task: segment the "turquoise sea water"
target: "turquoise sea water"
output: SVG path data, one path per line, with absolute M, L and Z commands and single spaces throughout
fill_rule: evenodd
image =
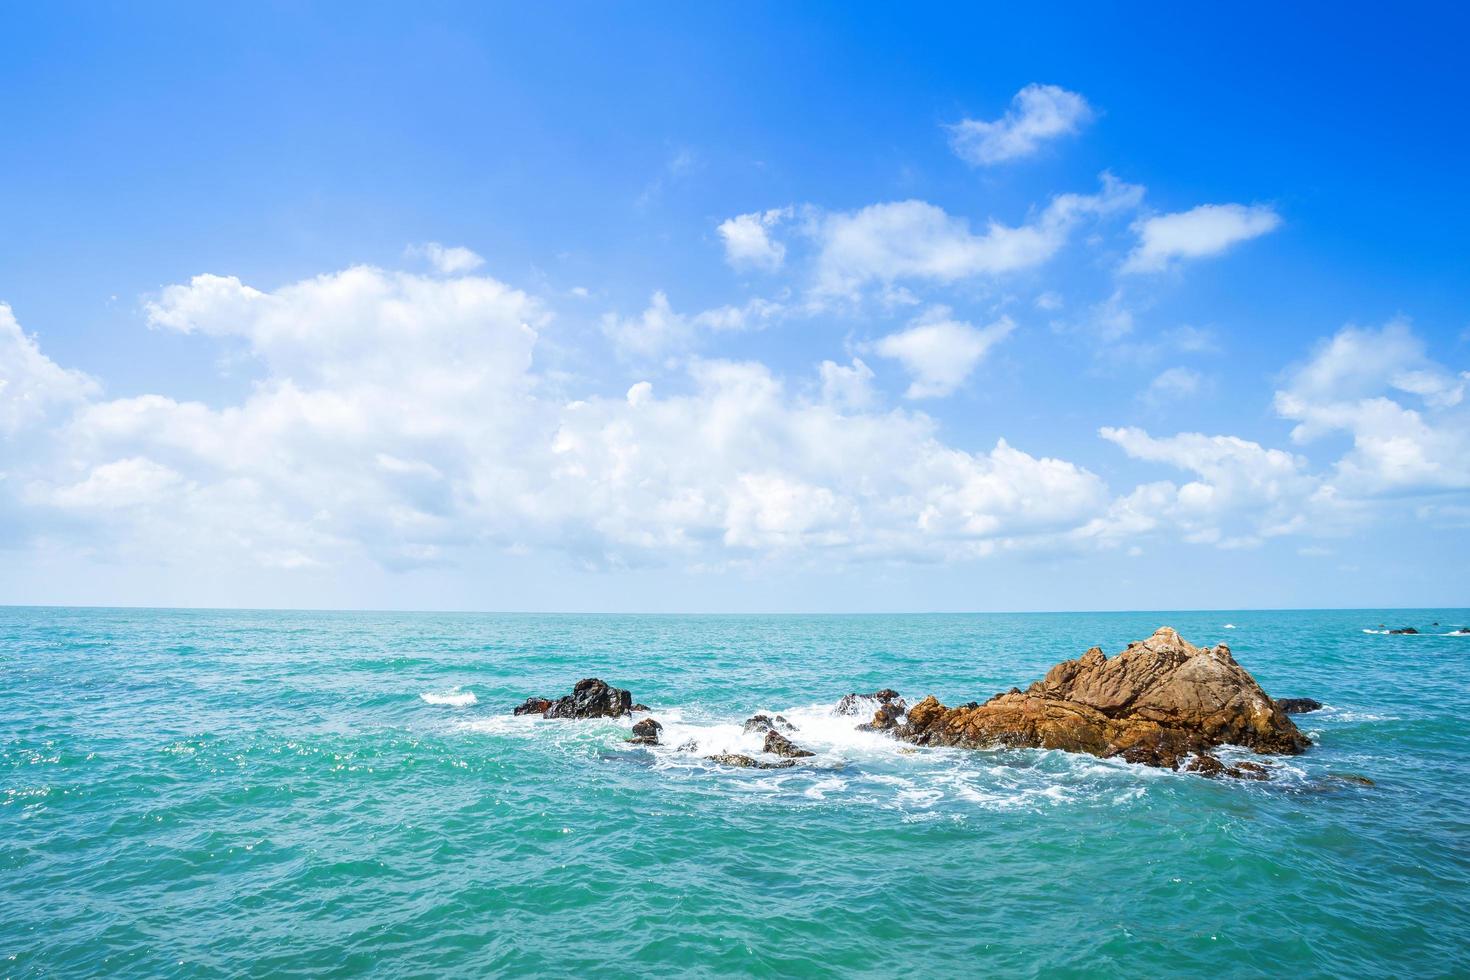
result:
M 1470 637 L 1373 635 L 1364 627 L 1470 623 L 1467 610 L 818 617 L 547 616 L 25 609 L 0 609 L 0 976 L 475 975 L 1114 975 L 1465 975 L 1470 972 Z M 887 686 L 956 704 L 1026 682 L 1097 643 L 1111 654 L 1167 622 L 1196 644 L 1224 641 L 1272 695 L 1317 697 L 1331 707 L 1297 719 L 1318 746 L 1281 766 L 1271 784 L 1214 781 L 1055 752 L 910 750 L 827 713 L 841 694 Z M 508 716 L 526 694 L 560 695 L 586 675 L 629 688 L 666 724 L 666 742 L 697 738 L 702 751 L 745 746 L 738 724 L 757 709 L 782 710 L 802 728 L 793 738 L 820 753 L 810 766 L 768 773 L 717 769 L 671 752 L 626 746 L 627 722 L 549 722 Z M 1329 778 L 1346 772 L 1371 777 L 1372 789 Z

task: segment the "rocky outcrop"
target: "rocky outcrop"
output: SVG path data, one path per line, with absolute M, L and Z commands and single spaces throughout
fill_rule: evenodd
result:
M 983 703 L 948 708 L 931 696 L 910 708 L 894 735 L 919 745 L 972 747 L 1025 747 L 1067 750 L 1173 769 L 1189 764 L 1191 756 L 1211 756 L 1209 750 L 1224 743 L 1243 746 L 1261 753 L 1299 754 L 1310 744 L 1279 706 L 1233 658 L 1227 645 L 1199 649 L 1184 641 L 1172 628 L 1163 627 L 1147 640 L 1134 643 L 1111 659 L 1095 646 L 1081 658 L 1060 663 L 1024 691 L 1014 688 Z M 1252 771 L 1221 765 L 1227 776 Z
M 766 735 L 763 747 L 764 752 L 787 758 L 813 757 L 815 753 L 801 748 L 776 730 L 769 730 Z
M 662 726 L 656 719 L 648 718 L 635 723 L 632 727 L 632 736 L 625 741 L 630 743 L 653 746 L 660 744 L 659 736 L 662 731 Z
M 1282 698 L 1274 700 L 1276 704 L 1283 711 L 1289 714 L 1307 713 L 1319 710 L 1323 707 L 1322 703 L 1310 698 Z
M 706 760 L 720 764 L 739 768 L 772 769 L 790 768 L 796 765 L 794 760 L 785 760 L 778 762 L 765 762 L 759 761 L 750 756 L 741 754 L 728 753 L 706 756 Z
M 1389 630 L 1389 635 L 1416 635 L 1420 632 L 1416 628 L 1409 626 Z
M 783 716 L 777 713 L 774 717 L 764 714 L 755 714 L 744 723 L 743 729 L 744 733 L 755 733 L 774 730 L 779 731 L 791 732 L 796 731 L 796 727 Z
M 617 718 L 631 713 L 635 707 L 629 690 L 613 688 L 600 679 L 588 678 L 577 682 L 571 694 L 554 701 L 547 699 L 530 697 L 513 711 L 515 715 L 540 713 L 544 718 L 583 719 L 607 717 Z

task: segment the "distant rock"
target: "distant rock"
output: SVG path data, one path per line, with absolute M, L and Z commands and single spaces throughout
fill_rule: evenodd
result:
M 515 715 L 540 714 L 546 718 L 573 719 L 585 719 L 605 717 L 621 717 L 633 711 L 633 703 L 630 691 L 611 687 L 600 679 L 589 678 L 578 681 L 571 694 L 554 701 L 542 698 L 530 697 L 513 711 Z
M 1307 713 L 1319 710 L 1323 707 L 1322 703 L 1310 698 L 1283 698 L 1275 700 L 1276 705 L 1288 714 Z
M 768 730 L 763 747 L 764 752 L 788 758 L 814 757 L 815 753 L 800 748 L 779 732 L 774 730 Z
M 796 765 L 795 760 L 785 760 L 778 762 L 761 762 L 747 755 L 730 753 L 705 756 L 706 760 L 720 764 L 739 768 L 772 769 L 790 768 Z
M 1389 635 L 1416 635 L 1420 632 L 1416 628 L 1409 626 L 1389 630 Z
M 659 738 L 663 726 L 656 720 L 652 718 L 646 718 L 632 725 L 632 736 L 626 740 L 630 743 L 653 746 L 660 744 Z
M 1241 745 L 1261 753 L 1297 754 L 1311 745 L 1282 709 L 1233 658 L 1227 645 L 1199 649 L 1187 643 L 1170 627 L 1162 627 L 1147 640 L 1133 643 L 1111 660 L 1096 646 L 1079 659 L 1056 664 L 1044 678 L 1023 691 L 1015 688 L 984 703 L 948 708 L 931 696 L 910 708 L 904 722 L 893 731 L 898 738 L 922 745 L 970 747 L 1021 747 L 1058 749 L 1174 769 L 1190 765 L 1190 756 L 1213 758 L 1209 750 L 1223 744 Z M 1245 765 L 1221 766 L 1224 774 L 1256 779 L 1261 775 Z M 1211 761 L 1193 763 L 1213 771 Z
M 788 721 L 784 716 L 777 714 L 773 717 L 765 714 L 755 714 L 744 723 L 743 729 L 744 733 L 754 733 L 774 730 L 778 731 L 793 732 L 797 730 L 795 725 Z
M 1462 627 L 1453 631 L 1453 634 L 1458 635 L 1470 635 L 1470 627 Z

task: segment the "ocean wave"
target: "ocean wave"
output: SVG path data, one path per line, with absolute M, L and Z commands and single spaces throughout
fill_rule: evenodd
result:
M 425 703 L 438 706 L 465 707 L 476 705 L 478 701 L 477 696 L 472 692 L 463 691 L 460 686 L 456 686 L 446 691 L 421 693 L 419 696 Z
M 805 705 L 763 706 L 738 715 L 697 706 L 656 707 L 647 715 L 573 722 L 504 714 L 460 720 L 457 730 L 502 738 L 535 739 L 554 751 L 636 763 L 663 778 L 683 783 L 698 782 L 731 796 L 799 806 L 876 806 L 909 816 L 935 810 L 960 820 L 967 811 L 1047 810 L 1059 807 L 1146 805 L 1149 794 L 1178 791 L 1180 777 L 1167 771 L 1065 751 L 918 747 L 882 733 L 859 730 L 866 717 L 834 714 L 831 702 Z M 765 732 L 745 732 L 744 720 L 754 714 L 781 715 L 796 727 L 786 735 L 801 748 L 814 753 L 791 767 L 772 769 L 726 767 L 707 758 L 712 755 L 737 754 L 772 764 L 782 760 L 763 752 Z M 656 747 L 626 744 L 633 723 L 649 716 L 661 723 L 660 742 Z

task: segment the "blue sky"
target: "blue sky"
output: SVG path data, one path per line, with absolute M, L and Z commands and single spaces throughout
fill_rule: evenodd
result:
M 0 10 L 0 586 L 0 602 L 564 610 L 948 610 L 1464 604 L 1470 525 L 1470 198 L 1465 189 L 1466 14 L 1449 5 L 1384 10 L 1082 6 L 1023 12 L 821 5 L 268 5 L 49 5 Z

